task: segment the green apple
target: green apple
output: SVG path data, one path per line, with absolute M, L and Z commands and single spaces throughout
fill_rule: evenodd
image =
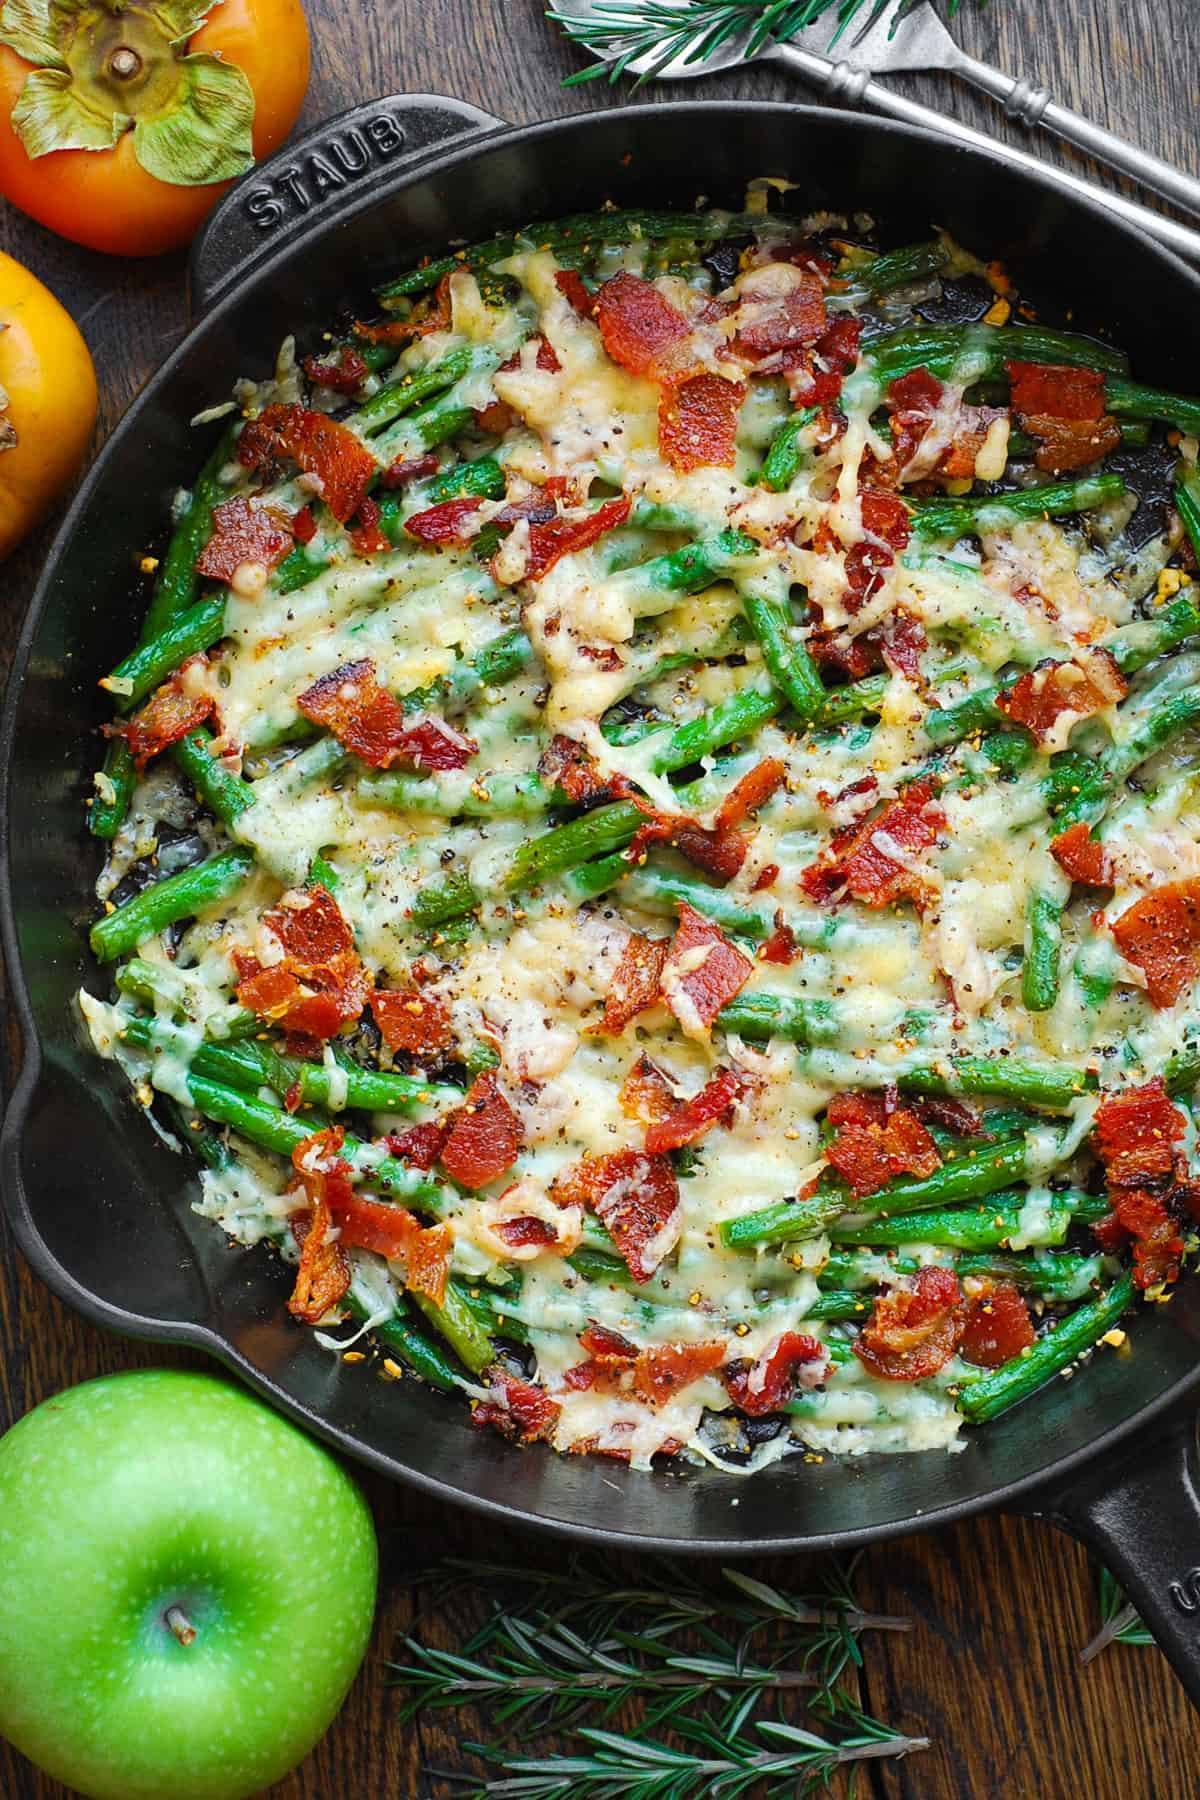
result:
M 370 1514 L 356 1486 L 324 1450 L 246 1393 L 215 1377 L 163 1370 L 94 1379 L 43 1403 L 0 1439 L 0 1730 L 34 1762 L 92 1800 L 244 1800 L 285 1775 L 320 1738 L 338 1710 L 365 1651 L 375 1604 L 378 1553 Z

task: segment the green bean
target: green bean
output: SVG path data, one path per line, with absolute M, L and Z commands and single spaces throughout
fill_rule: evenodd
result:
M 957 538 L 970 533 L 1006 530 L 1019 521 L 1064 516 L 1100 507 L 1122 497 L 1127 491 L 1122 477 L 1114 472 L 1044 484 L 1037 487 L 987 495 L 911 502 L 914 535 L 921 540 Z
M 409 811 L 451 818 L 460 817 L 541 816 L 549 806 L 567 798 L 547 789 L 535 771 L 514 776 L 499 774 L 479 777 L 464 771 L 446 775 L 413 775 L 389 772 L 359 776 L 355 795 L 362 803 L 390 810 Z
M 436 1342 L 405 1317 L 398 1313 L 391 1318 L 372 1326 L 372 1336 L 416 1375 L 444 1392 L 455 1392 L 461 1387 L 461 1377 Z M 370 1316 L 351 1291 L 344 1303 L 361 1322 Z
M 1063 833 L 1078 823 L 1095 824 L 1104 814 L 1114 791 L 1138 766 L 1163 749 L 1170 740 L 1184 731 L 1200 724 L 1200 692 L 1184 690 L 1173 695 L 1138 721 L 1123 739 L 1117 741 L 1102 755 L 1094 772 L 1084 778 L 1055 819 L 1055 835 Z
M 96 778 L 96 791 L 87 801 L 87 821 L 90 834 L 102 840 L 112 840 L 126 817 L 136 779 L 136 771 L 132 753 L 125 737 L 115 736 L 108 740 L 101 769 Z
M 210 752 L 212 734 L 206 726 L 199 726 L 173 746 L 172 755 L 213 815 L 227 824 L 256 802 L 252 787 L 238 776 L 225 768 Z
M 728 528 L 717 533 L 623 570 L 623 581 L 639 593 L 668 597 L 680 593 L 697 593 L 725 577 L 740 563 L 759 554 L 760 547 L 756 541 L 740 531 Z
M 828 690 L 814 724 L 820 727 L 836 727 L 859 719 L 865 714 L 879 711 L 890 679 L 889 674 L 881 673 L 844 686 Z
M 188 657 L 212 647 L 224 634 L 225 598 L 221 595 L 199 601 L 176 616 L 157 636 L 140 646 L 101 681 L 100 685 L 116 696 L 123 709 L 129 709 L 154 689 Z
M 841 276 L 852 288 L 863 289 L 868 296 L 877 296 L 895 288 L 919 281 L 944 269 L 951 256 L 948 247 L 942 239 L 913 244 L 878 256 L 868 263 L 852 265 Z
M 133 949 L 146 938 L 226 897 L 244 884 L 254 867 L 254 858 L 248 850 L 232 849 L 169 877 L 145 889 L 97 921 L 90 933 L 91 948 L 100 961 L 109 961 Z
M 532 644 L 523 629 L 515 627 L 490 640 L 469 658 L 460 658 L 448 673 L 421 688 L 412 690 L 402 697 L 406 708 L 426 710 L 460 708 L 476 697 L 484 687 L 501 685 L 527 668 L 534 655 Z
M 1039 1222 L 1024 1219 L 1028 1195 L 1022 1189 L 999 1193 L 985 1206 L 939 1209 L 875 1218 L 855 1223 L 853 1215 L 831 1222 L 828 1231 L 833 1242 L 847 1246 L 893 1247 L 918 1243 L 969 1251 L 982 1251 L 1007 1246 L 1018 1233 L 1027 1243 L 1054 1246 L 1063 1243 L 1073 1222 L 1092 1222 L 1109 1208 L 1106 1200 L 1100 1200 L 1097 1213 L 1092 1197 L 1072 1192 L 1054 1193 Z
M 959 326 L 918 325 L 873 337 L 864 347 L 864 360 L 877 381 L 883 384 L 922 366 L 941 378 L 973 382 L 1004 377 L 1008 360 L 1089 367 L 1123 376 L 1129 360 L 1121 351 L 1091 338 L 1034 325 L 999 327 L 975 324 Z
M 644 812 L 631 802 L 619 801 L 595 809 L 517 846 L 500 878 L 499 885 L 511 892 L 533 884 L 628 843 L 645 820 Z
M 409 1298 L 436 1328 L 470 1372 L 478 1374 L 494 1360 L 495 1349 L 490 1337 L 471 1311 L 460 1292 L 452 1284 L 448 1284 L 441 1305 L 423 1293 L 412 1292 Z
M 371 374 L 378 374 L 395 363 L 399 354 L 398 345 L 394 342 L 373 343 L 369 339 L 353 335 L 351 340 L 337 348 L 351 350 L 364 363 Z
M 145 643 L 160 636 L 176 618 L 195 603 L 200 588 L 195 564 L 211 533 L 214 508 L 224 491 L 220 476 L 233 454 L 237 427 L 225 431 L 201 469 L 191 490 L 187 504 L 175 528 L 158 571 L 151 600 L 143 623 L 140 642 Z
M 1200 609 L 1189 596 L 1181 595 L 1147 620 L 1139 621 L 1115 633 L 1104 646 L 1123 674 L 1130 675 L 1181 643 L 1200 634 Z M 926 734 L 938 745 L 952 743 L 996 723 L 1010 723 L 996 702 L 1019 677 L 1020 671 L 1015 670 L 997 682 L 978 689 L 950 707 L 931 710 L 925 720 Z M 1200 510 L 1196 522 L 1200 529 Z
M 524 1322 L 505 1307 L 505 1295 L 484 1282 L 472 1287 L 460 1280 L 453 1280 L 452 1285 L 468 1310 L 487 1331 L 497 1333 L 517 1343 L 527 1343 L 530 1339 L 528 1329 Z M 519 1286 L 515 1291 L 519 1294 Z
M 189 996 L 187 984 L 180 971 L 173 966 L 134 956 L 119 965 L 113 979 L 120 991 L 151 1007 L 169 1006 L 177 1017 L 189 1018 Z M 259 1033 L 264 1023 L 250 1010 L 231 1003 L 223 1011 L 210 1013 L 205 1019 L 205 1038 L 212 1042 L 225 1042 Z
M 1023 1255 L 1018 1253 L 984 1252 L 960 1256 L 953 1265 L 960 1278 L 974 1277 L 1011 1282 L 1018 1287 L 1047 1297 L 1069 1299 L 1079 1297 L 1098 1276 L 1102 1260 L 1099 1254 L 1087 1255 L 1063 1251 L 1051 1251 L 1045 1254 Z
M 383 387 L 353 414 L 349 422 L 360 434 L 366 436 L 457 382 L 473 368 L 475 361 L 474 352 L 467 347 L 452 352 L 440 361 L 417 371 L 408 373 Z
M 1174 1094 L 1184 1093 L 1200 1082 L 1200 1041 L 1186 1044 L 1169 1058 L 1162 1073 L 1167 1090 Z
M 239 1042 L 232 1046 L 223 1040 L 199 1045 L 191 1055 L 190 1064 L 200 1075 L 235 1086 L 268 1086 L 282 1097 L 297 1088 L 304 1103 L 330 1107 L 334 1095 L 344 1094 L 343 1105 L 362 1111 L 407 1112 L 417 1105 L 458 1104 L 462 1097 L 460 1089 L 397 1072 L 365 1069 L 347 1059 L 337 1069 L 280 1054 L 263 1041 Z M 157 1019 L 130 1018 L 121 1028 L 122 1038 L 142 1048 L 188 1051 L 189 1046 L 178 1030 Z
M 831 1183 L 808 1201 L 784 1201 L 720 1224 L 719 1235 L 728 1249 L 751 1250 L 770 1243 L 798 1241 L 823 1234 L 844 1212 L 860 1210 L 877 1213 L 939 1209 L 996 1192 L 1008 1186 L 1025 1173 L 1026 1144 L 1016 1138 L 946 1162 L 930 1176 L 896 1180 L 865 1200 L 853 1199 L 844 1185 Z
M 502 499 L 506 491 L 505 474 L 499 463 L 490 455 L 473 460 L 460 462 L 433 478 L 427 491 L 429 504 L 438 504 L 455 497 L 470 496 L 488 499 Z
M 1200 473 L 1195 465 L 1186 465 L 1181 461 L 1177 469 L 1175 481 L 1175 503 L 1194 553 L 1200 560 Z
M 1026 1350 L 965 1388 L 957 1398 L 958 1409 L 970 1423 L 980 1424 L 993 1419 L 1046 1384 L 1055 1375 L 1106 1334 L 1133 1302 L 1133 1276 L 1126 1272 L 1103 1294 L 1084 1304 Z
M 778 494 L 789 488 L 804 464 L 804 451 L 799 441 L 802 434 L 818 416 L 819 408 L 809 407 L 793 415 L 780 430 L 770 445 L 759 476 L 759 484 Z
M 271 585 L 277 593 L 284 595 L 301 589 L 326 572 L 331 565 L 326 557 L 314 555 L 308 546 L 297 544 L 277 566 L 271 575 Z
M 764 1040 L 775 1036 L 806 1045 L 837 1042 L 840 1029 L 835 1006 L 828 1000 L 755 992 L 742 994 L 730 1002 L 718 1013 L 716 1022 L 722 1030 L 756 1040 Z
M 783 224 L 780 220 L 767 221 L 757 215 L 675 214 L 631 211 L 574 215 L 549 224 L 532 224 L 519 233 L 485 241 L 424 264 L 380 288 L 377 293 L 384 303 L 429 290 L 445 276 L 461 268 L 483 269 L 532 247 L 556 250 L 685 237 L 709 242 L 761 231 L 766 223 Z
M 1068 1107 L 1080 1094 L 1096 1090 L 1096 1076 L 1065 1063 L 1058 1063 L 1011 1053 L 1000 1053 L 988 1056 L 956 1056 L 931 1065 L 910 1069 L 900 1074 L 897 1079 L 902 1091 L 941 1096 L 970 1095 L 1011 1099 L 1022 1104 L 1060 1110 Z
M 762 649 L 764 661 L 775 687 L 785 696 L 802 723 L 808 723 L 820 715 L 826 699 L 826 692 L 816 666 L 803 642 L 793 636 L 793 628 L 786 606 L 781 602 L 762 595 L 743 594 L 742 599 L 745 615 Z
M 857 1292 L 830 1289 L 818 1294 L 803 1314 L 806 1320 L 841 1321 L 852 1319 L 862 1319 L 871 1309 L 873 1302 Z
M 1063 900 L 1058 894 L 1035 886 L 1028 895 L 1025 924 L 1025 951 L 1022 975 L 1022 1001 L 1029 1012 L 1046 1012 L 1054 1006 L 1059 993 L 1062 931 Z
M 412 922 L 420 929 L 429 929 L 459 918 L 475 910 L 482 903 L 467 875 L 454 870 L 436 877 L 419 889 L 414 897 L 411 909 Z
M 1120 376 L 1106 378 L 1105 388 L 1107 411 L 1119 418 L 1162 421 L 1190 436 L 1200 435 L 1200 398 L 1179 395 L 1168 391 L 1140 384 Z
M 663 742 L 650 763 L 654 773 L 664 774 L 700 761 L 706 756 L 740 738 L 748 737 L 783 708 L 786 700 L 776 689 L 750 684 L 678 728 L 662 734 Z

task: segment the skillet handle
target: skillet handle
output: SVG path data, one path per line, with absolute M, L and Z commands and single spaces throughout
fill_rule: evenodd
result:
M 452 98 L 428 94 L 400 94 L 365 103 L 330 117 L 288 144 L 237 182 L 211 213 L 194 244 L 189 263 L 189 294 L 193 317 L 199 317 L 263 256 L 276 250 L 315 218 L 343 209 L 359 190 L 369 190 L 380 177 L 461 137 L 496 128 L 503 122 L 475 106 Z
M 1197 1463 L 1197 1419 L 1190 1406 L 1186 1414 L 1158 1423 L 1120 1448 L 1114 1459 L 1099 1458 L 1050 1493 L 1038 1496 L 1036 1512 L 1084 1542 L 1114 1575 L 1173 1666 L 1193 1704 L 1200 1710 L 1200 1470 Z

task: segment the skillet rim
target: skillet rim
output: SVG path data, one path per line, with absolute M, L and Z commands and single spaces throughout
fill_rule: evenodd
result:
M 282 265 L 403 189 L 511 145 L 537 143 L 571 127 L 635 120 L 646 114 L 724 115 L 736 120 L 749 111 L 792 119 L 841 119 L 872 135 L 913 140 L 971 163 L 993 163 L 1031 188 L 1119 230 L 1200 296 L 1200 274 L 1156 240 L 1095 202 L 1070 194 L 1052 179 L 1008 163 L 1000 150 L 991 153 L 919 126 L 838 109 L 779 101 L 657 101 L 486 130 L 451 139 L 445 149 L 420 153 L 381 184 L 301 223 L 254 264 L 244 282 L 229 287 L 187 331 L 139 391 L 99 450 L 47 551 L 22 622 L 5 692 L 0 732 L 0 780 L 4 814 L 0 834 L 0 945 L 22 1037 L 24 1057 L 0 1128 L 0 1197 L 25 1260 L 53 1292 L 95 1325 L 134 1338 L 203 1350 L 287 1416 L 341 1453 L 421 1492 L 487 1517 L 575 1542 L 628 1550 L 707 1556 L 750 1555 L 860 1547 L 965 1519 L 1062 1486 L 1065 1478 L 1139 1432 L 1200 1387 L 1200 1366 L 1169 1384 L 1134 1412 L 1036 1471 L 886 1524 L 820 1533 L 696 1539 L 589 1525 L 552 1517 L 474 1493 L 406 1464 L 337 1427 L 258 1369 L 213 1326 L 199 1321 L 160 1320 L 113 1306 L 82 1285 L 52 1253 L 33 1221 L 22 1179 L 21 1146 L 28 1113 L 41 1078 L 44 1058 L 18 942 L 13 893 L 10 795 L 14 744 L 30 655 L 57 574 L 70 548 L 79 521 L 106 480 L 117 450 L 205 333 L 252 290 L 271 281 Z M 417 94 L 380 97 L 399 101 L 442 98 Z M 333 117 L 320 123 L 317 135 L 337 123 Z M 303 137 L 284 149 L 290 155 L 305 142 Z

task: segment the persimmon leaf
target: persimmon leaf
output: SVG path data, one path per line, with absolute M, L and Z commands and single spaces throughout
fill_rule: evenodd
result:
M 74 149 L 101 150 L 111 148 L 131 123 L 127 115 L 116 113 L 104 117 L 84 105 L 74 90 L 70 73 L 56 68 L 42 68 L 31 72 L 23 85 L 11 115 L 11 121 L 28 155 L 33 159 L 57 150 Z
M 67 64 L 57 45 L 48 0 L 6 0 L 0 11 L 0 41 L 36 67 L 66 70 Z
M 146 172 L 168 184 L 190 186 L 233 179 L 253 166 L 252 129 L 256 101 L 249 80 L 240 68 L 205 52 L 180 58 L 180 83 L 173 105 L 158 116 L 135 123 L 133 142 L 136 158 Z

